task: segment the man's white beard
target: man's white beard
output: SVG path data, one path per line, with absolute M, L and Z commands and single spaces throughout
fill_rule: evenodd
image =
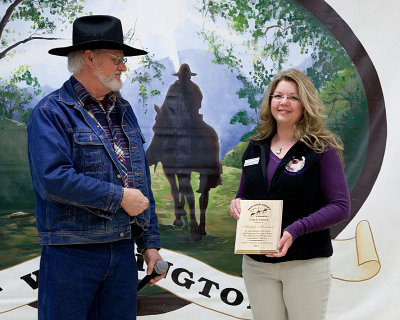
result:
M 98 78 L 101 83 L 107 88 L 112 91 L 117 91 L 121 89 L 123 85 L 123 84 L 122 80 L 116 78 L 115 75 L 119 73 L 117 72 L 109 77 L 106 77 L 102 72 L 100 68 L 97 68 L 95 72 L 95 74 Z

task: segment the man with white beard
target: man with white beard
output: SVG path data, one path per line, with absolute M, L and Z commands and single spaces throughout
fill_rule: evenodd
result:
M 143 146 L 144 140 L 131 106 L 117 92 L 122 86 L 121 73 L 126 71 L 126 56 L 142 55 L 148 53 L 124 44 L 121 20 L 110 16 L 87 16 L 76 19 L 73 25 L 73 46 L 51 49 L 50 54 L 68 57 L 68 68 L 72 75 L 62 87 L 42 99 L 33 111 L 28 124 L 28 151 L 32 179 L 36 196 L 36 214 L 39 242 L 42 246 L 39 282 L 38 309 L 39 319 L 136 319 L 137 283 L 138 278 L 134 247 L 135 242 L 147 265 L 147 274 L 151 274 L 156 262 L 163 259 L 159 256 L 160 240 L 154 199 L 151 188 L 149 169 Z M 163 274 L 151 280 L 151 285 L 162 278 Z

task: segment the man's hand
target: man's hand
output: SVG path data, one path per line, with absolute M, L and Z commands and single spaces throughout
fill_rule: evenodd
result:
M 155 265 L 157 261 L 162 260 L 163 260 L 159 253 L 157 249 L 148 249 L 143 253 L 143 257 L 146 263 L 147 267 L 147 275 L 153 274 L 152 273 Z M 152 286 L 158 281 L 165 277 L 167 273 L 162 273 L 164 274 L 159 275 L 154 278 L 150 280 L 149 285 Z
M 135 216 L 141 213 L 148 208 L 149 204 L 149 200 L 144 196 L 140 190 L 131 188 L 124 188 L 123 195 L 121 203 L 121 207 L 131 216 Z

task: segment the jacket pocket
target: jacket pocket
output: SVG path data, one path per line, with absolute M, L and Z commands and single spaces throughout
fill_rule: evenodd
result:
M 82 172 L 86 175 L 102 180 L 102 175 L 105 169 L 105 163 L 106 153 L 105 148 L 101 140 L 97 135 L 92 132 L 77 132 L 73 134 L 73 157 L 74 165 L 78 172 Z
M 64 205 L 49 203 L 47 207 L 46 222 L 48 230 L 78 231 L 82 231 L 105 230 L 106 219 L 100 217 L 86 209 L 86 208 L 69 205 Z

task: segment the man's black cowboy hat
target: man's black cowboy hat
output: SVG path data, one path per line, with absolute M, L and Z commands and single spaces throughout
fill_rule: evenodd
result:
M 128 46 L 123 43 L 123 34 L 121 22 L 119 19 L 112 16 L 104 15 L 94 15 L 90 16 L 85 16 L 76 19 L 73 24 L 73 34 L 72 38 L 73 42 L 73 46 L 54 48 L 48 51 L 50 54 L 60 56 L 66 56 L 73 51 L 99 49 L 110 49 L 123 50 L 125 56 L 134 56 L 147 54 L 146 51 Z

